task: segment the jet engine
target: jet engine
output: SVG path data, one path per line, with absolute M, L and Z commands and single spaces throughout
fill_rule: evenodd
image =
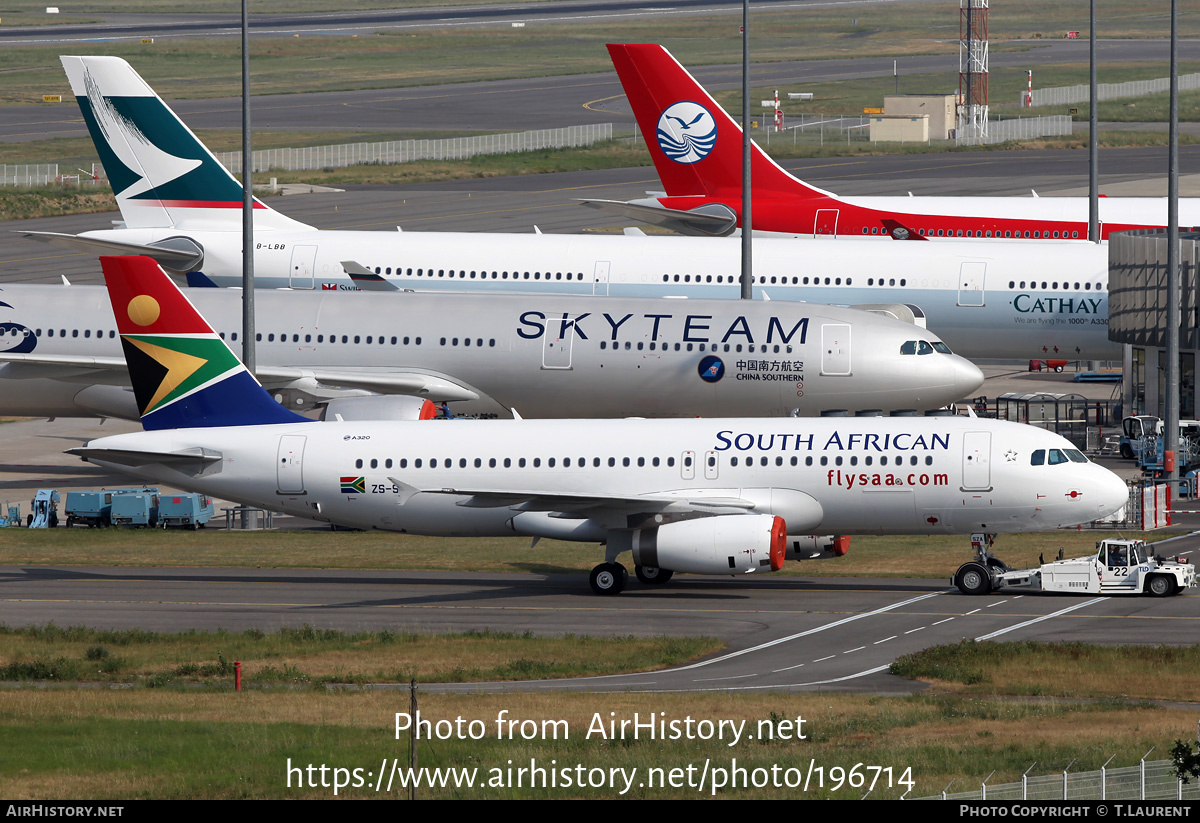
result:
M 787 535 L 786 559 L 798 561 L 805 560 L 830 559 L 844 556 L 848 553 L 850 541 L 850 535 Z
M 437 416 L 437 409 L 432 402 L 427 399 L 405 395 L 372 395 L 370 396 L 337 398 L 327 402 L 320 419 L 325 420 L 337 419 L 335 415 L 346 421 L 389 420 L 427 420 Z
M 631 534 L 633 558 L 636 565 L 699 574 L 745 574 L 763 571 L 776 571 L 783 567 L 786 549 L 786 524 L 780 516 L 764 515 L 729 515 L 706 517 L 666 524 L 652 528 L 634 530 Z

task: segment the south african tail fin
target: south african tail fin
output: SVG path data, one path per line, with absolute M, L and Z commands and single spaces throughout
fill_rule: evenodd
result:
M 311 422 L 279 406 L 266 392 L 164 272 L 149 257 L 100 257 L 143 427 L 147 430 Z
M 668 196 L 740 197 L 742 181 L 742 131 L 737 122 L 726 113 L 690 73 L 662 46 L 650 44 L 609 44 L 607 48 Z M 833 196 L 828 192 L 809 185 L 789 174 L 753 145 L 751 165 L 752 184 L 756 195 Z
M 194 230 L 241 230 L 242 186 L 123 58 L 95 56 L 62 56 L 61 60 L 82 114 L 115 194 L 126 228 L 176 228 Z M 255 199 L 255 229 L 303 230 L 310 227 L 278 213 Z

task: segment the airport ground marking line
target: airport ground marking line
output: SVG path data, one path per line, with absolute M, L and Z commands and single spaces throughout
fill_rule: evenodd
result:
M 906 635 L 909 634 L 923 630 L 928 627 L 922 626 L 905 632 Z
M 888 641 L 897 637 L 895 635 L 876 641 L 875 641 L 873 645 L 877 645 Z
M 951 617 L 938 621 L 930 625 L 939 625 L 943 623 L 949 622 L 955 619 L 955 617 Z
M 837 655 L 831 655 L 826 657 L 821 658 L 811 661 L 814 663 L 821 662 L 832 659 Z
M 974 638 L 976 642 L 990 639 L 1013 631 L 1022 628 L 1036 624 L 1055 617 L 1064 615 L 1077 610 L 1097 603 L 1104 602 L 1105 597 L 1097 597 L 1040 617 L 1036 618 L 981 636 Z
M 682 667 L 672 671 L 681 671 L 693 668 L 697 668 L 728 660 L 742 655 L 759 651 L 777 645 L 841 626 L 857 620 L 878 615 L 917 602 L 944 594 L 952 590 L 944 590 L 923 595 L 903 601 L 873 611 L 855 615 L 812 629 L 797 633 L 706 661 L 701 662 Z
M 796 665 L 774 670 L 770 673 L 779 673 L 796 669 L 804 666 L 805 664 L 801 663 Z
M 986 608 L 991 608 L 1009 601 L 1007 598 L 1006 599 L 992 603 L 986 606 Z
M 861 646 L 859 647 L 842 652 L 842 654 L 848 654 L 856 652 L 865 649 L 865 646 Z
M 728 680 L 742 679 L 759 676 L 757 673 L 748 673 L 746 674 L 722 677 L 706 678 L 701 678 L 693 680 L 692 682 L 714 682 Z

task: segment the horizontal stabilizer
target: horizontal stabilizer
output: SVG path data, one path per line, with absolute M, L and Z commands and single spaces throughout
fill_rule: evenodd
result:
M 157 244 L 142 244 L 52 232 L 22 231 L 22 235 L 27 238 L 64 245 L 97 254 L 112 255 L 140 255 L 150 257 L 166 269 L 175 272 L 185 272 L 200 266 L 204 257 L 203 248 L 187 238 L 169 238 Z
M 415 372 L 381 371 L 376 372 L 327 369 L 309 369 L 282 367 L 259 367 L 255 372 L 262 383 L 271 384 L 308 378 L 327 386 L 366 390 L 382 394 L 400 394 L 434 398 L 447 401 L 476 400 L 481 398 L 477 392 L 437 376 Z
M 216 451 L 198 447 L 169 452 L 79 447 L 67 450 L 66 453 L 76 455 L 89 462 L 103 462 L 129 466 L 139 466 L 151 464 L 180 464 L 205 465 L 222 460 L 222 454 Z
M 667 208 L 655 200 L 623 201 L 579 199 L 583 205 L 606 211 L 647 224 L 660 226 L 683 234 L 699 236 L 727 236 L 737 228 L 737 216 L 731 209 L 720 204 L 708 204 L 689 210 Z

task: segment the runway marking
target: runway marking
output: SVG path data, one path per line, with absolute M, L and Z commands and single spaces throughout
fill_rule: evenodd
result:
M 699 668 L 703 666 L 708 666 L 758 651 L 772 647 L 781 643 L 787 643 L 799 638 L 808 636 L 851 623 L 855 620 L 859 620 L 892 611 L 892 609 L 940 596 L 954 589 L 948 589 L 926 594 L 876 609 L 872 612 L 864 612 L 860 614 L 854 614 L 847 618 L 843 618 L 806 631 L 802 631 L 764 643 L 753 645 L 748 649 L 744 649 L 690 665 L 670 670 L 681 672 L 688 671 L 689 668 Z
M 981 636 L 974 638 L 977 641 L 987 640 L 1013 631 L 1045 621 L 1058 616 L 1061 616 L 1093 604 L 1104 602 L 1107 599 L 1103 597 L 1098 597 L 1063 609 L 1053 613 L 1036 618 Z

